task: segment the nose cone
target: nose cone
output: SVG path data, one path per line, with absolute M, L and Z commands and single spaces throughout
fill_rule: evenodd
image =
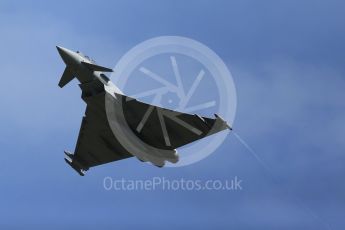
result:
M 72 51 L 67 49 L 60 46 L 56 46 L 57 49 L 61 57 L 65 63 L 66 64 L 70 64 L 77 58 L 76 55 L 77 55 L 76 53 Z
M 59 53 L 63 51 L 64 48 L 65 50 L 65 48 L 58 46 L 56 46 L 57 49 Z
M 62 58 L 69 56 L 69 54 L 71 51 L 67 49 L 60 46 L 56 46 L 57 49 L 59 53 Z

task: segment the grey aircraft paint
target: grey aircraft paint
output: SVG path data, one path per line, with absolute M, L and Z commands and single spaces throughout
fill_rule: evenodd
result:
M 82 98 L 87 105 L 81 126 L 74 154 L 66 151 L 65 161 L 82 176 L 91 167 L 135 156 L 141 161 L 148 162 L 162 168 L 167 160 L 172 163 L 178 162 L 178 155 L 176 148 L 221 131 L 231 127 L 218 115 L 213 118 L 202 117 L 195 114 L 188 114 L 158 107 L 138 101 L 123 94 L 107 77 L 103 72 L 112 72 L 112 69 L 97 65 L 93 60 L 79 52 L 75 52 L 62 47 L 57 46 L 58 52 L 67 66 L 58 84 L 61 88 L 77 77 L 82 93 Z

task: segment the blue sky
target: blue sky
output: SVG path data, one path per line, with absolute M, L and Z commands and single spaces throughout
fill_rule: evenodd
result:
M 2 148 L 0 159 L 1 196 L 0 201 L 0 228 L 77 228 L 92 229 L 99 227 L 106 229 L 139 227 L 143 229 L 155 228 L 172 229 L 187 227 L 230 229 L 343 229 L 345 225 L 345 210 L 344 157 L 345 73 L 345 18 L 343 1 L 298 0 L 284 1 L 275 0 L 251 1 L 122 1 L 0 1 L 0 59 L 2 84 L 1 97 L 0 143 Z M 111 67 L 133 46 L 147 39 L 164 35 L 175 35 L 189 37 L 207 45 L 223 59 L 233 74 L 238 96 L 238 106 L 234 128 L 251 146 L 271 170 L 265 170 L 232 134 L 213 155 L 189 167 L 158 169 L 132 159 L 91 169 L 84 178 L 79 177 L 63 162 L 63 149 L 74 149 L 85 104 L 80 100 L 80 91 L 75 82 L 62 90 L 56 85 L 65 67 L 54 46 L 58 45 L 83 51 L 105 66 Z M 243 191 L 180 191 L 176 192 L 160 191 L 106 191 L 103 187 L 104 176 L 133 179 L 160 176 L 172 179 L 184 177 L 190 179 L 230 179 L 238 175 L 243 181 Z

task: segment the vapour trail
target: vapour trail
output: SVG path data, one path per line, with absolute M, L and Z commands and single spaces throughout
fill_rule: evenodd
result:
M 233 130 L 232 132 L 234 135 L 238 140 L 251 154 L 257 161 L 269 174 L 271 178 L 275 182 L 281 182 L 281 180 L 275 176 L 275 175 L 262 159 L 258 156 L 254 150 L 235 132 Z M 325 229 L 331 230 L 331 228 L 330 224 L 321 218 L 318 214 L 305 204 L 304 203 L 300 198 L 297 198 L 296 202 L 299 207 L 307 212 L 311 215 L 314 220 L 320 223 L 324 226 L 327 228 Z

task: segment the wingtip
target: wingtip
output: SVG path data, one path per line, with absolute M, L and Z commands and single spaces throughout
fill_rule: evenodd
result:
M 224 123 L 229 130 L 232 131 L 233 129 L 224 119 L 217 114 L 214 114 L 215 117 Z

